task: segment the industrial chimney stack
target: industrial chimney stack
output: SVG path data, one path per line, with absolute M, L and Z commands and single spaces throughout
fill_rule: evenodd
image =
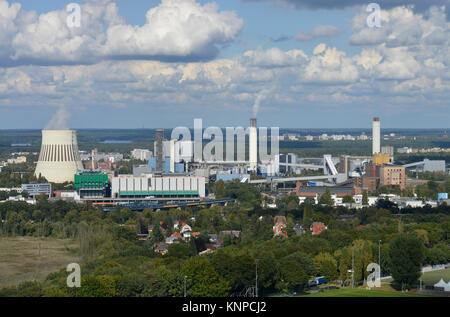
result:
M 158 174 L 162 174 L 163 170 L 163 131 L 162 129 L 158 129 L 156 132 L 156 150 L 155 148 L 156 154 L 156 173 Z
M 257 123 L 256 118 L 251 118 L 250 121 L 249 142 L 249 170 L 252 171 L 257 171 L 257 165 L 258 159 L 257 150 L 258 146 L 257 145 L 258 141 L 257 132 Z
M 372 153 L 373 155 L 381 152 L 380 149 L 380 119 L 377 117 L 376 116 L 373 120 L 372 131 Z

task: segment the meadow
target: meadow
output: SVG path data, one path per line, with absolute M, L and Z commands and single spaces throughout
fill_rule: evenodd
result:
M 34 281 L 44 280 L 48 274 L 65 268 L 69 263 L 78 262 L 79 259 L 76 253 L 78 246 L 76 242 L 71 240 L 53 239 L 30 237 L 9 237 L 0 239 L 0 288 L 8 286 L 16 285 L 24 281 Z

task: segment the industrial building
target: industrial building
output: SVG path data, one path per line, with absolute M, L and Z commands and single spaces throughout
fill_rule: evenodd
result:
M 152 175 L 135 176 L 131 175 L 121 175 L 112 178 L 112 199 L 123 198 L 202 198 L 206 197 L 205 177 L 166 175 L 162 176 Z
M 148 161 L 150 157 L 152 157 L 153 154 L 152 151 L 144 149 L 133 149 L 135 150 L 131 151 L 131 158 L 138 160 L 147 161 Z
M 110 196 L 110 185 L 108 175 L 103 173 L 99 171 L 84 171 L 79 173 L 74 176 L 74 186 L 78 193 L 79 197 L 86 199 L 89 198 L 101 198 Z
M 425 159 L 422 161 L 404 165 L 405 168 L 413 168 L 414 171 L 419 172 L 445 172 L 446 170 L 446 161 L 444 160 L 433 160 Z
M 39 195 L 44 194 L 50 197 L 51 197 L 52 193 L 52 188 L 50 183 L 33 183 L 29 184 L 21 184 L 22 192 L 27 192 L 31 197 L 35 197 Z
M 42 144 L 38 162 L 36 167 L 35 174 L 36 178 L 40 176 L 44 177 L 50 182 L 59 183 L 72 182 L 75 174 L 83 168 L 79 154 L 76 131 L 72 130 L 42 130 Z
M 406 187 L 406 171 L 404 166 L 401 166 L 385 164 L 379 165 L 373 163 L 366 166 L 366 173 L 362 179 L 362 188 L 371 191 L 373 191 L 383 186 L 398 186 L 403 191 Z

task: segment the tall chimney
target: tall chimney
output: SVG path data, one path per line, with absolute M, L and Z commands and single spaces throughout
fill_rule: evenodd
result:
M 373 118 L 372 131 L 372 154 L 375 154 L 380 153 L 380 120 L 378 117 L 374 117 L 376 118 Z
M 256 171 L 257 169 L 257 145 L 258 141 L 257 132 L 257 123 L 256 118 L 251 118 L 250 121 L 249 142 L 249 170 L 252 171 Z
M 157 154 L 156 157 L 156 173 L 158 174 L 162 174 L 163 170 L 163 129 L 158 129 L 156 132 L 156 148 L 155 150 Z

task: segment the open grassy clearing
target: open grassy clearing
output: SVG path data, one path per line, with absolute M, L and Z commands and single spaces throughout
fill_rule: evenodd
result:
M 450 280 L 450 268 L 447 268 L 447 269 L 436 271 L 429 272 L 425 272 L 422 276 L 422 280 L 424 284 L 429 285 L 433 285 L 437 283 L 442 278 L 445 282 L 449 282 Z
M 424 297 L 424 295 L 416 294 L 411 292 L 409 293 L 403 293 L 395 291 L 387 290 L 381 290 L 375 289 L 369 290 L 357 288 L 356 289 L 348 288 L 341 288 L 341 289 L 325 291 L 307 295 L 305 296 L 310 297 Z
M 48 274 L 57 271 L 66 267 L 68 263 L 78 262 L 79 258 L 74 250 L 78 247 L 77 243 L 71 240 L 51 239 L 47 239 L 32 237 L 2 237 L 0 240 L 0 288 L 8 286 L 16 285 L 24 281 L 39 280 L 45 279 Z

